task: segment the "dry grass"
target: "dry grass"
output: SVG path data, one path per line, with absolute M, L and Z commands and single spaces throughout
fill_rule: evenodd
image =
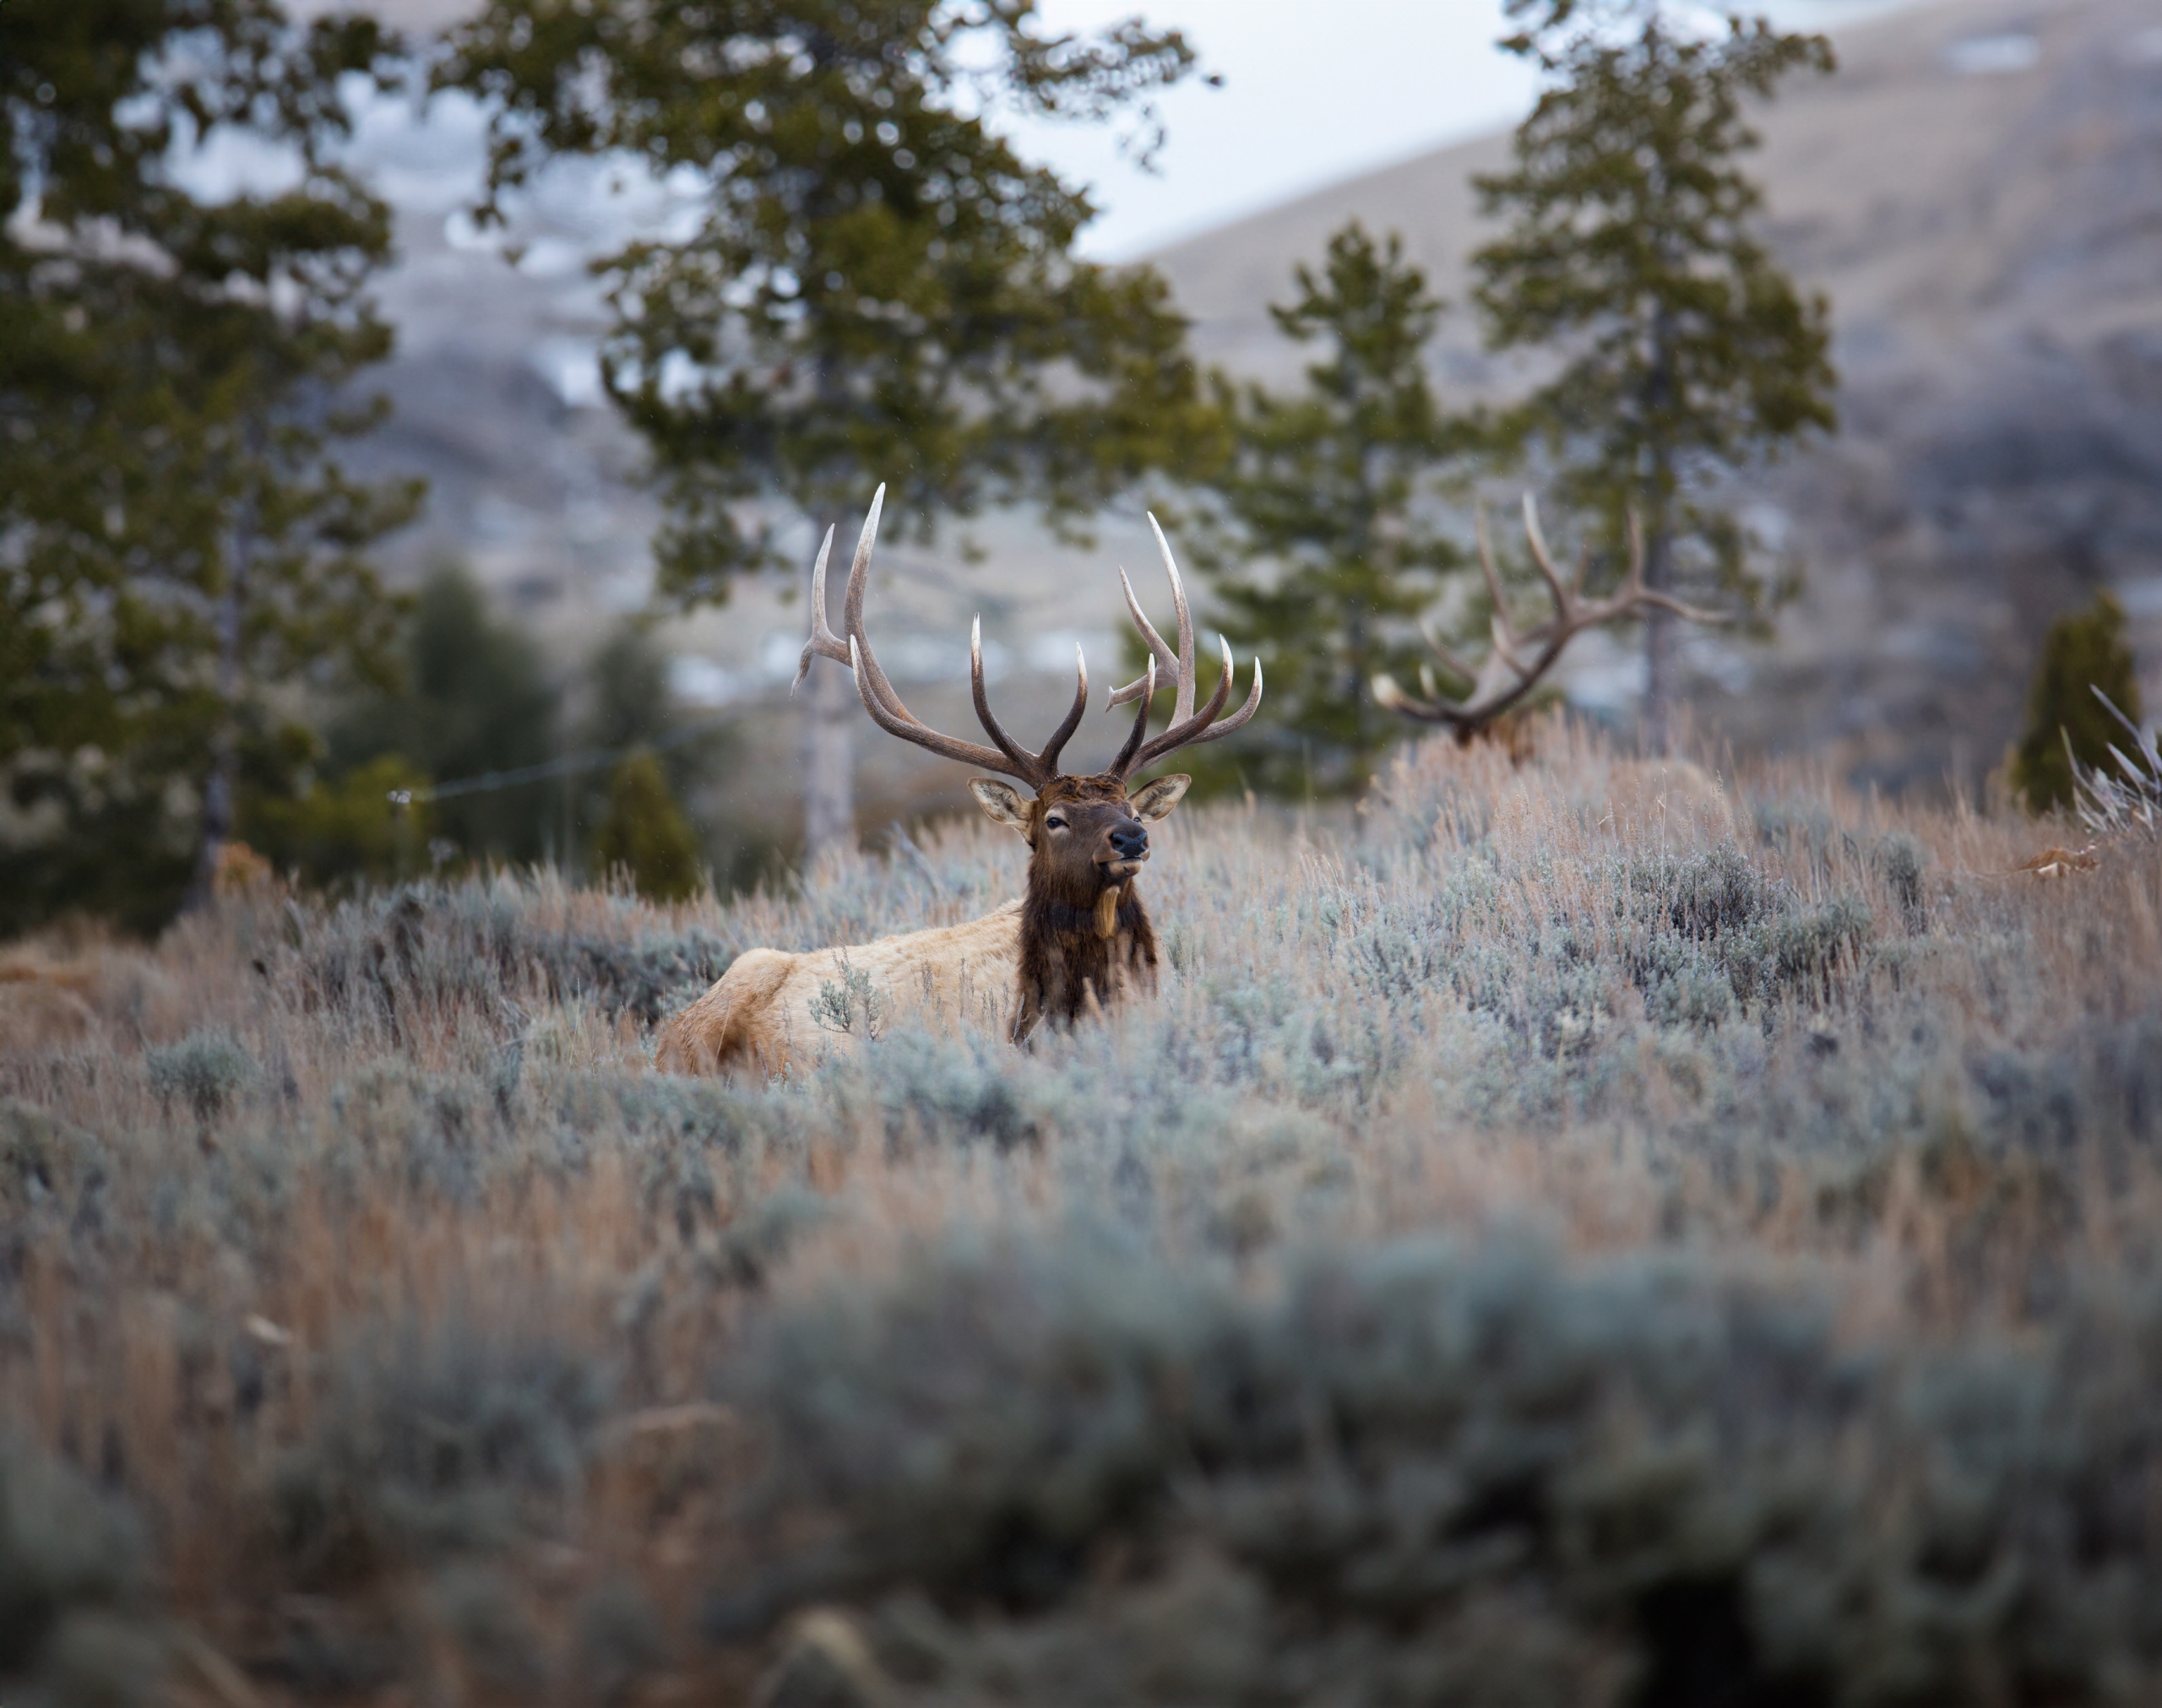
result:
M 1904 1381 L 1941 1357 L 2062 1365 L 2072 1338 L 2138 1315 L 2162 1230 L 2162 852 L 2131 840 L 2053 883 L 2007 876 L 2048 838 L 2024 822 L 1866 801 L 1798 771 L 1718 787 L 1692 767 L 1649 770 L 1557 725 L 1535 763 L 1431 744 L 1354 816 L 1188 809 L 1168 824 L 1148 882 L 1174 973 L 1161 1000 L 1014 1055 L 991 1036 L 894 1033 L 788 1083 L 736 1087 L 653 1075 L 650 1022 L 753 943 L 796 949 L 970 918 L 1019 886 L 1019 844 L 973 821 L 821 873 L 798 893 L 671 910 L 513 879 L 324 909 L 258 889 L 139 955 L 94 944 L 10 952 L 0 993 L 0 1417 L 32 1467 L 63 1464 L 127 1507 L 141 1532 L 1 1662 L 89 1700 L 67 1621 L 155 1613 L 164 1647 L 130 1662 L 192 1702 L 734 1700 L 792 1640 L 779 1682 L 881 1666 L 910 1700 L 1047 1700 L 1062 1678 L 1149 1700 L 1272 1700 L 1246 1662 L 1296 1625 L 1346 1700 L 1469 1690 L 1499 1677 L 1586 1700 L 1660 1694 L 1658 1595 L 1616 1602 L 1524 1568 L 1447 1603 L 1434 1673 L 1408 1672 L 1411 1629 L 1245 1564 L 1226 1482 L 1247 1446 L 1160 1445 L 1183 1507 L 1098 1479 L 1051 1569 L 981 1551 L 1035 1495 L 921 1543 L 1006 1474 L 1035 1490 L 1134 1358 L 1148 1392 L 1204 1393 L 1220 1342 L 1263 1371 L 1315 1274 L 1355 1297 L 1399 1261 L 1433 1299 L 1477 1295 L 1492 1264 L 1567 1320 L 1669 1261 L 1723 1323 L 1790 1307 L 1819 1325 L 1821 1360 L 1861 1357 Z M 1816 1700 L 1899 1696 L 1890 1637 L 1796 1665 Z M 1986 1616 L 1973 1613 L 1952 1678 L 2056 1678 Z M 1156 1672 L 1073 1673 L 1073 1652 L 1160 1656 L 1196 1620 L 1248 1645 Z M 2150 1638 L 2128 1635 L 2064 1700 L 2152 1685 Z M 1890 1398 L 1853 1488 L 1898 1483 L 1915 1450 Z M 2162 1484 L 2139 1460 L 2132 1552 L 2154 1559 Z M 831 1617 L 785 1623 L 814 1602 L 858 1609 L 866 1647 Z M 1597 1434 L 1564 1456 L 1582 1470 L 1622 1437 Z M 1741 1446 L 1697 1444 L 1738 1478 Z

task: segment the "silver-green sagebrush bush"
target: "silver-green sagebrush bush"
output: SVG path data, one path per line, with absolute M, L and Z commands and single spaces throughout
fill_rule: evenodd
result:
M 1128 1244 L 1070 1237 L 1034 1250 L 988 1233 L 948 1241 L 877 1295 L 829 1292 L 778 1318 L 743 1363 L 741 1392 L 772 1425 L 774 1501 L 834 1515 L 847 1540 L 798 1575 L 772 1567 L 715 1609 L 720 1622 L 777 1618 L 775 1591 L 854 1598 L 891 1667 L 938 1700 L 1300 1702 L 1324 1684 L 1336 1700 L 1942 1701 L 2003 1689 L 2022 1699 L 2132 1700 L 2162 1677 L 2162 1636 L 2138 1609 L 2162 1591 L 2162 1557 L 2138 1495 L 2162 1468 L 2151 1410 L 2162 1371 L 2162 1295 L 2149 1288 L 2073 1300 L 2048 1336 L 2019 1353 L 1965 1349 L 1897 1358 L 1842 1347 L 1828 1300 L 1805 1284 L 1679 1256 L 1631 1256 L 1578 1267 L 1534 1242 L 1420 1239 L 1300 1251 L 1259 1297 L 1207 1266 L 1164 1264 Z M 1180 1581 L 1224 1617 L 1181 1631 L 1160 1604 Z
M 781 1700 L 823 1680 L 901 1702 L 2141 1701 L 2162 1681 L 2152 1500 L 2161 1383 L 2162 868 L 2140 838 L 2055 885 L 1999 877 L 2032 851 L 2026 821 L 1876 805 L 1776 775 L 1730 794 L 1551 729 L 1544 758 L 1422 748 L 1354 816 L 1204 808 L 1149 874 L 1177 930 L 1161 995 L 1029 1049 L 851 1005 L 825 1056 L 769 1083 L 654 1073 L 651 1022 L 757 943 L 795 949 L 973 918 L 1019 887 L 1018 851 L 971 826 L 933 827 L 784 892 L 669 908 L 512 875 L 307 906 L 268 892 L 223 903 L 84 991 L 80 1037 L 0 1058 L 0 1418 L 77 1488 L 99 1481 L 143 1516 L 125 1607 L 193 1632 L 271 1697 L 642 1701 L 642 1691 Z

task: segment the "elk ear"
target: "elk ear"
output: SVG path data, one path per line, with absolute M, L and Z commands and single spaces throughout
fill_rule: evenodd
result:
M 984 813 L 996 822 L 1010 827 L 1028 838 L 1032 830 L 1031 803 L 1006 782 L 984 778 L 974 778 L 969 780 L 969 789 Z
M 1128 807 L 1137 818 L 1148 822 L 1157 821 L 1167 816 L 1190 787 L 1192 778 L 1187 774 L 1174 774 L 1154 780 L 1129 799 Z

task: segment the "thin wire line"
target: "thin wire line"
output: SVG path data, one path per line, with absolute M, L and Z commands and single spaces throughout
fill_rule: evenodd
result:
M 763 702 L 752 702 L 652 738 L 606 750 L 591 750 L 511 770 L 490 772 L 425 788 L 388 791 L 388 800 L 403 805 L 502 789 L 602 767 L 636 751 L 662 751 L 717 729 L 734 718 L 760 708 Z

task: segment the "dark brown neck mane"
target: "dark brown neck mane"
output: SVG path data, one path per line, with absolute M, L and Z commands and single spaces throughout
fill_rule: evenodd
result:
M 1056 778 L 1043 788 L 1033 805 L 1029 836 L 1031 855 L 1020 924 L 1020 950 L 1013 1038 L 1022 1042 L 1045 1020 L 1070 1025 L 1090 1009 L 1114 1006 L 1129 990 L 1154 991 L 1158 959 L 1154 933 L 1133 876 L 1111 879 L 1093 857 L 1100 851 L 1094 837 L 1076 834 L 1089 815 L 1108 811 L 1124 816 L 1127 799 L 1123 784 L 1111 776 Z M 1073 821 L 1073 829 L 1054 839 L 1044 821 L 1053 812 Z
M 1118 887 L 1111 935 L 1101 934 L 1097 906 L 1079 907 L 1040 892 L 1032 875 L 1021 914 L 1018 999 L 1013 1035 L 1016 1042 L 1024 1041 L 1044 1019 L 1070 1025 L 1093 1006 L 1111 1006 L 1130 989 L 1146 993 L 1154 990 L 1158 957 L 1153 929 L 1133 880 Z

